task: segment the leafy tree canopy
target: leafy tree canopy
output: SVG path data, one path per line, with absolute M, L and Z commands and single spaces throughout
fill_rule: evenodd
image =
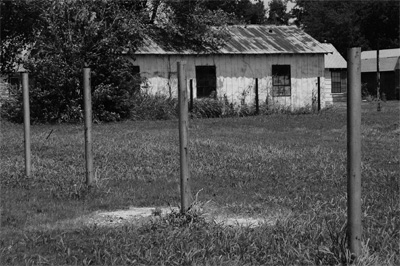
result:
M 224 42 L 224 26 L 235 21 L 243 21 L 252 23 L 261 22 L 264 13 L 254 8 L 251 12 L 245 8 L 263 6 L 261 2 L 254 4 L 247 0 L 212 2 L 204 0 L 146 0 L 140 1 L 118 0 L 34 0 L 36 1 L 22 0 L 18 1 L 1 1 L 1 72 L 12 72 L 17 64 L 23 63 L 24 67 L 30 71 L 33 78 L 31 84 L 31 114 L 34 119 L 40 121 L 61 121 L 78 120 L 82 117 L 81 82 L 81 68 L 89 65 L 92 69 L 92 88 L 94 92 L 94 111 L 101 115 L 129 118 L 130 100 L 138 86 L 133 84 L 138 82 L 134 70 L 123 54 L 134 54 L 145 38 L 150 37 L 160 44 L 170 45 L 175 48 L 199 50 L 214 50 Z M 28 52 L 29 56 L 20 57 L 22 51 Z M 230 10 L 229 3 L 233 4 L 236 9 Z M 18 110 L 14 106 L 10 106 L 10 110 Z M 20 97 L 18 98 L 17 104 L 21 104 Z
M 197 50 L 204 48 L 209 49 L 215 49 L 224 42 L 223 26 L 229 24 L 260 24 L 265 23 L 265 9 L 262 1 L 253 2 L 249 0 L 142 0 L 135 1 L 129 0 L 26 0 L 6 1 L 2 0 L 0 4 L 1 10 L 1 67 L 2 73 L 12 71 L 17 61 L 21 62 L 20 53 L 28 49 L 32 50 L 31 56 L 58 53 L 70 56 L 71 50 L 66 54 L 64 50 L 73 47 L 74 52 L 80 54 L 79 60 L 94 64 L 99 54 L 116 54 L 122 50 L 134 52 L 145 35 L 149 36 L 167 45 L 171 45 L 183 49 L 191 48 Z
M 346 55 L 348 47 L 360 46 L 364 50 L 377 49 L 378 45 L 382 49 L 399 47 L 399 12 L 400 2 L 396 1 L 318 1 L 296 0 L 296 7 L 292 10 L 292 14 L 296 19 L 296 24 L 301 27 L 308 33 L 319 41 L 332 43 L 342 55 Z
M 23 51 L 27 49 L 29 44 L 33 43 L 37 33 L 37 29 L 41 23 L 41 14 L 46 0 L 38 0 L 36 1 L 0 1 L 0 31 L 1 47 L 0 51 L 1 71 L 2 73 L 11 71 L 15 68 L 15 64 L 22 60 L 19 56 Z
M 286 5 L 287 7 L 287 1 L 283 0 L 273 0 L 269 3 L 268 22 L 268 23 L 278 25 L 287 25 L 290 16 L 287 12 Z
M 217 10 L 219 9 L 230 15 L 228 23 L 231 24 L 263 24 L 266 22 L 265 13 L 265 9 L 264 2 L 260 0 L 255 1 L 245 0 L 205 0 L 204 3 L 205 8 L 211 10 Z

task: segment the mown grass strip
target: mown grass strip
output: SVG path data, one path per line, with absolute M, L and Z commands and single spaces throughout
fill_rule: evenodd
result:
M 190 148 L 193 191 L 201 191 L 198 198 L 200 202 L 211 201 L 222 213 L 260 217 L 271 213 L 290 212 L 290 217 L 282 216 L 275 227 L 243 228 L 231 229 L 203 221 L 194 214 L 189 217 L 174 216 L 140 227 L 130 226 L 112 229 L 88 227 L 74 228 L 51 226 L 66 219 L 71 219 L 99 210 L 113 210 L 130 206 L 178 206 L 179 200 L 178 121 L 127 122 L 95 125 L 93 129 L 96 181 L 94 190 L 87 194 L 83 186 L 84 180 L 83 138 L 81 125 L 32 125 L 32 178 L 24 178 L 22 126 L 2 122 L 1 163 L 1 264 L 43 264 L 148 265 L 241 265 L 298 264 L 334 265 L 346 261 L 345 227 L 346 217 L 346 151 L 345 110 L 335 109 L 320 114 L 298 115 L 281 114 L 240 118 L 192 120 L 190 124 Z M 370 104 L 363 104 L 362 127 L 362 185 L 364 244 L 361 265 L 400 265 L 399 238 L 400 227 L 399 186 L 399 103 L 387 103 L 379 114 Z

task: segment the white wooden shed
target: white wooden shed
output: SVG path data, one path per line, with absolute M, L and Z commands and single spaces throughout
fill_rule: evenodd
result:
M 318 86 L 317 77 L 321 78 L 323 87 L 324 69 L 324 55 L 332 51 L 295 26 L 252 25 L 244 26 L 228 26 L 227 31 L 229 37 L 224 45 L 217 52 L 209 53 L 197 53 L 190 51 L 179 51 L 164 48 L 150 39 L 139 49 L 131 59 L 133 64 L 142 77 L 147 78 L 147 85 L 142 84 L 142 89 L 152 94 L 161 94 L 177 97 L 177 61 L 186 61 L 186 74 L 188 82 L 192 80 L 194 98 L 214 97 L 236 104 L 253 104 L 255 97 L 255 80 L 258 79 L 259 101 L 276 106 L 282 106 L 294 109 L 310 106 L 317 101 Z M 325 96 L 321 93 L 321 107 L 325 106 Z
M 347 102 L 347 62 L 331 43 L 323 43 L 323 45 L 326 49 L 331 51 L 331 53 L 325 55 L 325 64 L 324 87 L 324 91 L 326 104 L 333 104 L 336 102 Z

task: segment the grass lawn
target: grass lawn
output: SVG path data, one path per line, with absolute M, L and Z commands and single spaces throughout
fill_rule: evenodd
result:
M 1 121 L 1 224 L 0 247 L 1 265 L 232 265 L 336 265 L 348 261 L 346 250 L 346 108 L 334 108 L 318 114 L 298 115 L 276 115 L 239 118 L 190 120 L 189 149 L 193 195 L 198 192 L 198 202 L 211 202 L 217 211 L 237 215 L 261 217 L 277 213 L 288 213 L 274 226 L 228 228 L 205 220 L 196 211 L 185 215 L 173 214 L 146 224 L 106 228 L 94 226 L 55 226 L 61 221 L 85 215 L 98 210 L 112 210 L 136 206 L 178 206 L 180 201 L 179 184 L 178 121 L 164 121 L 129 122 L 94 125 L 93 130 L 96 187 L 88 193 L 83 186 L 85 175 L 83 125 L 33 125 L 31 129 L 32 139 L 32 178 L 24 178 L 23 126 Z M 376 104 L 362 103 L 362 174 L 363 252 L 358 265 L 400 265 L 400 215 L 399 180 L 400 176 L 399 153 L 400 142 L 399 102 L 386 102 L 381 112 L 376 112 Z

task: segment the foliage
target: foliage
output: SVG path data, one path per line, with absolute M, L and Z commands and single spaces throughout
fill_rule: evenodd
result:
M 268 19 L 268 23 L 278 25 L 288 25 L 289 15 L 286 10 L 286 6 L 287 2 L 282 0 L 272 0 L 269 4 Z
M 21 63 L 24 59 L 20 57 L 28 47 L 30 43 L 34 42 L 35 38 L 38 33 L 37 28 L 42 22 L 41 11 L 47 1 L 43 0 L 39 0 L 35 1 L 0 1 L 0 30 L 1 38 L 0 69 L 1 73 L 7 73 L 14 72 L 17 65 Z
M 133 105 L 130 111 L 130 120 L 168 120 L 173 119 L 178 117 L 178 100 L 174 98 L 170 98 L 165 96 L 159 95 L 155 95 L 155 96 L 142 93 L 136 96 L 133 100 Z
M 339 265 L 348 261 L 346 237 L 346 110 L 338 108 L 315 115 L 295 115 L 278 114 L 240 118 L 192 119 L 189 124 L 190 136 L 191 179 L 193 192 L 203 189 L 198 198 L 199 202 L 212 202 L 218 214 L 240 217 L 259 217 L 276 220 L 276 225 L 265 224 L 256 228 L 226 226 L 204 219 L 199 213 L 173 214 L 142 225 L 136 224 L 108 227 L 84 224 L 95 211 L 124 209 L 130 206 L 177 206 L 179 202 L 179 169 L 178 128 L 176 120 L 166 121 L 124 122 L 93 125 L 93 143 L 96 187 L 94 191 L 86 194 L 82 189 L 85 172 L 84 160 L 83 125 L 33 125 L 32 130 L 32 176 L 27 179 L 24 174 L 22 126 L 2 121 L 0 176 L 2 206 L 0 241 L 0 265 L 48 264 L 53 265 L 204 265 Z M 376 112 L 376 104 L 362 103 L 363 178 L 362 182 L 363 224 L 363 253 L 357 266 L 400 265 L 400 255 L 398 245 L 400 236 L 399 181 L 399 106 L 397 102 L 382 103 L 382 112 Z
M 207 1 L 203 1 L 206 8 L 212 10 L 223 10 L 225 13 L 230 14 L 228 24 L 265 24 L 265 9 L 264 2 L 260 0 L 255 1 L 245 0 L 227 0 L 209 1 L 205 0 Z
M 368 48 L 373 49 L 379 49 L 398 48 L 400 43 L 399 29 L 400 25 L 400 3 L 397 1 L 372 1 L 357 10 L 358 14 L 361 18 L 360 27 L 367 41 Z
M 131 12 L 133 7 L 122 1 L 95 1 L 77 0 L 75 1 L 48 1 L 38 4 L 34 1 L 20 1 L 20 6 L 34 8 L 40 14 L 40 18 L 32 24 L 32 29 L 28 28 L 35 36 L 34 40 L 24 39 L 29 54 L 24 60 L 24 66 L 30 73 L 31 116 L 33 121 L 44 122 L 63 122 L 78 121 L 82 119 L 82 67 L 87 66 L 92 68 L 92 76 L 91 83 L 93 91 L 102 90 L 101 83 L 119 89 L 107 96 L 117 101 L 121 100 L 125 101 L 136 87 L 134 83 L 135 81 L 131 67 L 121 55 L 122 52 L 132 53 L 141 42 L 142 25 L 136 12 Z M 126 118 L 127 110 L 119 108 L 121 104 L 117 102 L 108 105 L 103 102 L 94 102 L 95 107 L 101 105 L 106 112 L 115 112 L 122 118 Z M 10 112 L 14 107 L 13 102 L 20 105 L 19 98 L 9 100 Z M 128 97 L 122 99 L 123 95 Z
M 222 10 L 204 10 L 203 1 L 156 1 L 153 10 L 149 11 L 148 1 L 104 1 L 70 0 L 68 1 L 23 1 L 13 4 L 4 4 L 6 17 L 2 14 L 2 19 L 8 28 L 2 32 L 9 40 L 6 44 L 2 43 L 2 49 L 9 59 L 2 67 L 6 68 L 15 64 L 15 59 L 10 54 L 17 58 L 22 48 L 28 55 L 21 59 L 25 68 L 30 72 L 31 108 L 31 116 L 34 122 L 67 122 L 82 120 L 82 67 L 90 67 L 92 71 L 91 82 L 93 97 L 94 114 L 97 120 L 111 121 L 130 118 L 134 95 L 138 95 L 139 83 L 143 81 L 137 78 L 131 64 L 123 54 L 132 55 L 145 38 L 152 37 L 155 41 L 184 49 L 200 50 L 204 49 L 212 50 L 223 43 L 223 26 L 228 18 Z M 21 104 L 21 98 L 9 99 L 3 117 L 8 117 L 15 121 L 20 121 L 15 111 Z M 26 28 L 21 27 L 18 11 L 25 11 L 30 14 L 34 12 L 30 26 Z M 13 39 L 21 40 L 14 44 Z M 164 8 L 159 13 L 157 8 Z
M 224 27 L 228 23 L 229 19 L 228 15 L 221 9 L 209 10 L 205 5 L 206 1 L 193 0 L 189 1 L 171 1 L 162 1 L 158 7 L 164 16 L 167 16 L 167 18 L 156 20 L 155 27 L 152 27 L 153 31 L 149 34 L 154 41 L 161 45 L 168 46 L 178 51 L 185 50 L 191 50 L 199 52 L 206 51 L 214 51 L 224 43 L 226 37 Z
M 193 108 L 190 114 L 192 118 L 212 118 L 221 117 L 225 114 L 224 109 L 224 105 L 225 104 L 218 100 L 211 98 L 206 98 L 204 99 L 194 99 L 193 104 Z
M 310 1 L 296 0 L 297 6 L 292 10 L 292 14 L 296 19 L 296 24 L 302 28 L 313 37 L 322 42 L 326 41 L 333 44 L 341 54 L 345 56 L 349 47 L 360 46 L 364 50 L 377 49 L 378 39 L 381 49 L 397 48 L 399 43 L 399 16 L 400 4 L 396 1 L 363 1 L 359 2 L 345 1 Z
M 0 119 L 11 121 L 18 123 L 22 123 L 23 121 L 23 117 L 22 92 L 21 90 L 17 90 L 14 86 L 11 86 L 7 89 L 9 89 L 10 97 L 8 97 L 4 99 L 0 99 Z

